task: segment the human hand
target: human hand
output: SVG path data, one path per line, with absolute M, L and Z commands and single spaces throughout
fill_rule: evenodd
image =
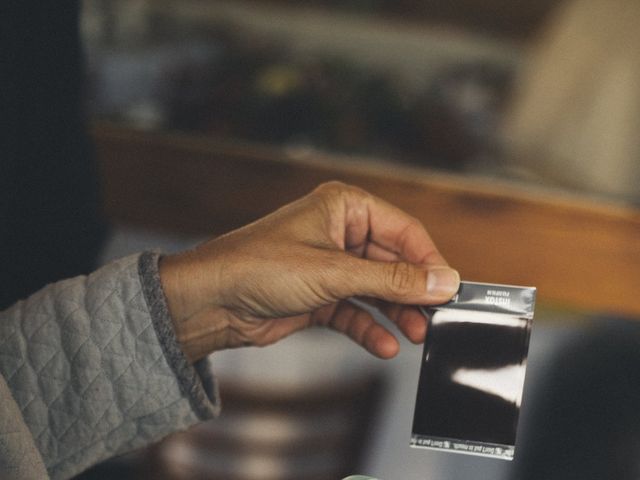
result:
M 426 332 L 426 320 L 413 305 L 439 304 L 448 301 L 459 288 L 459 274 L 448 267 L 421 223 L 400 210 L 358 188 L 334 182 L 322 185 L 308 195 L 251 224 L 205 243 L 192 250 L 162 258 L 160 265 L 161 279 L 178 338 L 190 360 L 194 361 L 216 350 L 247 345 L 269 345 L 298 330 L 312 326 L 326 326 L 345 334 L 376 356 L 389 359 L 397 353 L 399 345 L 394 335 L 374 320 L 370 313 L 347 300 L 352 297 L 371 299 L 397 326 L 404 335 L 415 343 L 423 342 Z

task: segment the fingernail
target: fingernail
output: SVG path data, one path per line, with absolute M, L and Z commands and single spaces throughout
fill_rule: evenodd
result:
M 428 271 L 427 284 L 427 294 L 432 297 L 443 298 L 443 297 L 450 298 L 458 291 L 460 282 L 460 277 L 457 271 L 448 267 L 433 267 Z

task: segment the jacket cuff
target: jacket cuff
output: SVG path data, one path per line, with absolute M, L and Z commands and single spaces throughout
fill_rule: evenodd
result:
M 217 416 L 220 411 L 220 400 L 217 382 L 213 374 L 209 359 L 205 358 L 193 365 L 188 360 L 181 347 L 176 335 L 172 318 L 169 311 L 165 294 L 160 279 L 158 263 L 161 255 L 155 252 L 145 252 L 140 255 L 138 263 L 138 270 L 144 296 L 151 316 L 152 322 L 166 360 L 177 378 L 182 393 L 189 400 L 192 410 L 200 420 L 206 420 Z

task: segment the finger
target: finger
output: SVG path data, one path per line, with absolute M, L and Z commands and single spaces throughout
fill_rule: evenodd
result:
M 363 308 L 377 311 L 397 326 L 400 331 L 412 342 L 417 344 L 423 342 L 426 337 L 428 326 L 428 319 L 420 308 L 413 305 L 403 305 L 395 303 L 390 303 L 385 301 L 372 298 L 365 298 L 359 297 L 351 300 L 362 306 L 364 304 Z
M 347 250 L 359 257 L 373 260 L 389 262 L 390 261 L 399 261 L 403 259 L 398 254 L 371 242 L 363 245 L 359 245 L 354 247 L 351 247 Z
M 406 262 L 380 262 L 357 258 L 344 253 L 340 263 L 340 269 L 326 281 L 332 283 L 328 286 L 336 298 L 345 298 L 358 295 L 377 298 L 395 303 L 424 305 L 444 303 L 449 300 L 458 291 L 460 278 L 457 272 L 451 268 L 442 266 L 428 267 L 416 265 Z
M 423 342 L 426 337 L 428 325 L 427 319 L 423 313 L 416 307 L 385 302 L 381 302 L 382 304 L 379 308 L 380 312 L 392 321 L 405 336 L 412 342 L 418 344 Z
M 347 247 L 368 242 L 373 242 L 387 251 L 396 253 L 403 259 L 410 262 L 431 265 L 448 265 L 437 249 L 433 241 L 422 224 L 415 218 L 398 208 L 377 197 L 370 195 L 363 197 L 359 195 L 345 196 L 346 206 Z M 363 225 L 369 227 L 364 230 Z M 363 208 L 363 202 L 367 208 Z
M 399 344 L 395 336 L 384 327 L 375 321 L 370 313 L 346 301 L 343 301 L 320 309 L 313 314 L 314 324 L 326 326 L 346 335 L 373 355 L 385 359 L 394 357 L 399 352 Z
M 387 262 L 398 261 L 402 260 L 398 254 L 398 253 L 390 251 L 386 248 L 382 247 L 375 243 L 368 243 L 362 255 L 361 256 L 372 260 L 383 261 Z

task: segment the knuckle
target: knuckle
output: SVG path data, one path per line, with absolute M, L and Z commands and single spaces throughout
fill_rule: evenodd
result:
M 393 295 L 402 297 L 414 293 L 415 287 L 419 279 L 418 276 L 418 271 L 410 264 L 403 262 L 390 263 L 388 268 L 387 285 L 390 291 Z
M 314 191 L 314 192 L 325 195 L 333 195 L 346 189 L 349 186 L 339 181 L 333 180 L 320 184 Z
M 411 215 L 408 219 L 408 222 L 402 233 L 402 237 L 400 240 L 403 242 L 412 236 L 425 229 L 421 221 Z
M 344 211 L 345 205 L 351 204 L 353 199 L 363 195 L 363 191 L 356 187 L 334 180 L 322 184 L 315 188 L 311 194 L 317 204 L 324 207 L 329 214 L 335 214 Z
M 414 216 L 409 216 L 409 222 L 408 220 L 409 228 L 410 229 L 423 229 L 424 227 L 423 223 L 417 218 Z
M 367 195 L 365 191 L 355 186 L 336 180 L 332 180 L 319 185 L 314 191 L 314 193 L 323 196 L 334 198 L 340 198 L 344 196 L 365 196 Z

